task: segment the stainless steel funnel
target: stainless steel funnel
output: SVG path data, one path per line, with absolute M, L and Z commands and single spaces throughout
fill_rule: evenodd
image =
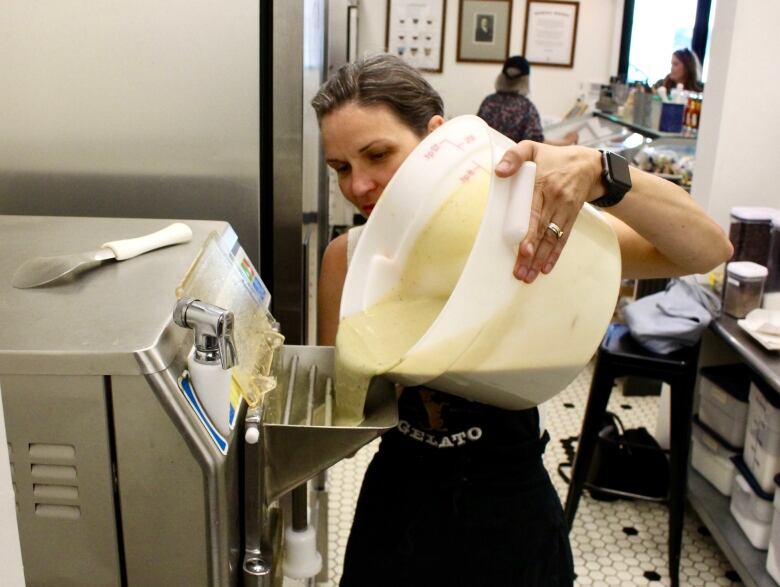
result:
M 365 418 L 361 424 L 353 427 L 331 426 L 325 425 L 323 413 L 328 379 L 332 380 L 335 354 L 333 347 L 296 346 L 287 345 L 280 350 L 275 371 L 278 379 L 277 387 L 265 397 L 263 402 L 264 490 L 266 503 L 271 503 L 287 492 L 343 459 L 397 424 L 398 416 L 394 384 L 380 377 L 371 381 L 365 404 Z

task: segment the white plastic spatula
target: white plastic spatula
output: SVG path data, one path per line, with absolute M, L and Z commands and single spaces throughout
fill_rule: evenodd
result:
M 192 231 L 185 223 L 175 223 L 153 233 L 135 238 L 106 242 L 97 250 L 81 253 L 48 257 L 39 257 L 27 260 L 17 269 L 12 279 L 12 285 L 20 289 L 40 287 L 79 273 L 109 260 L 123 261 L 162 247 L 189 242 L 192 238 Z

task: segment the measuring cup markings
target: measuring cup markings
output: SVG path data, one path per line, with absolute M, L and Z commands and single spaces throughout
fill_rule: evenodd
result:
M 434 158 L 443 145 L 448 144 L 462 151 L 464 143 L 468 144 L 476 141 L 476 137 L 472 133 L 463 138 L 464 142 L 456 143 L 451 140 L 446 138 L 432 145 L 427 152 L 423 155 L 425 159 L 430 160 Z
M 468 260 L 459 272 L 455 268 L 448 274 L 455 287 L 429 322 L 398 365 L 387 371 L 387 377 L 405 385 L 424 385 L 435 381 L 437 388 L 464 397 L 512 409 L 540 403 L 561 390 L 581 370 L 597 346 L 612 315 L 619 285 L 619 257 L 616 238 L 604 220 L 585 207 L 571 233 L 573 247 L 552 275 L 530 287 L 519 284 L 505 268 L 515 262 L 515 250 L 507 245 L 506 230 L 498 230 L 509 217 L 528 220 L 533 192 L 533 173 L 522 173 L 524 181 L 496 180 L 493 167 L 514 143 L 491 129 L 476 116 L 462 116 L 447 122 L 429 136 L 397 172 L 374 213 L 356 249 L 345 284 L 340 311 L 341 317 L 357 315 L 400 282 L 400 267 L 405 266 L 410 249 L 418 241 L 441 207 L 456 192 L 463 190 L 464 215 L 476 224 L 476 239 L 467 248 L 465 239 L 434 239 L 447 255 L 454 256 L 454 246 L 462 244 Z M 490 180 L 484 211 L 470 209 L 481 198 L 471 198 L 478 191 L 482 194 L 482 180 Z M 444 281 L 432 277 L 444 271 L 443 263 L 436 261 L 435 272 L 420 271 L 436 288 Z M 393 262 L 395 272 L 376 271 L 378 256 Z M 600 259 L 591 273 L 579 270 L 580 259 Z M 411 227 L 398 242 L 398 219 L 406 219 Z M 559 292 L 582 287 L 585 292 L 571 298 Z M 397 330 L 402 318 L 389 320 L 390 328 Z M 523 206 L 509 206 L 520 194 Z M 568 325 L 579 318 L 576 334 Z M 422 330 L 422 320 L 410 320 Z M 562 346 L 557 332 L 568 339 Z M 615 296 L 603 295 L 607 286 Z M 412 313 L 404 312 L 403 319 L 408 320 Z M 488 328 L 493 322 L 503 327 Z
M 462 184 L 466 183 L 480 170 L 488 174 L 488 170 L 482 165 L 479 162 L 472 160 L 473 166 L 466 171 L 463 175 L 459 176 L 459 179 Z

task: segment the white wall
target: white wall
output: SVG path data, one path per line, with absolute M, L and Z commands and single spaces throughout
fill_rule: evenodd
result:
M 574 105 L 582 83 L 598 82 L 606 83 L 617 70 L 617 48 L 619 41 L 623 0 L 580 0 L 574 68 L 532 66 L 531 81 L 531 97 L 543 117 L 560 118 Z M 459 0 L 448 0 L 444 44 L 443 73 L 425 73 L 431 83 L 443 96 L 448 116 L 475 113 L 484 97 L 494 91 L 494 81 L 501 68 L 501 64 L 482 64 L 460 63 L 456 61 Z M 383 51 L 385 42 L 386 0 L 364 0 L 360 2 L 359 53 Z M 522 40 L 525 23 L 526 0 L 513 0 L 510 45 L 510 55 L 522 54 Z
M 733 0 L 719 0 L 714 22 L 709 75 L 704 97 L 692 194 L 723 227 L 729 225 L 729 209 L 734 205 L 780 206 L 780 191 L 777 187 L 778 158 L 776 149 L 780 143 L 780 84 L 775 76 L 777 57 L 780 52 L 780 36 L 776 27 L 780 20 L 780 1 L 744 2 Z

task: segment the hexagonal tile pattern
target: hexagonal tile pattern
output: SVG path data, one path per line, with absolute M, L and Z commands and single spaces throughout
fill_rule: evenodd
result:
M 578 586 L 658 586 L 670 584 L 667 567 L 667 509 L 665 505 L 644 501 L 595 501 L 585 492 L 580 502 L 571 537 Z M 328 527 L 328 580 L 316 583 L 321 587 L 337 587 L 340 578 L 345 547 L 363 474 L 378 446 L 377 440 L 356 453 L 354 457 L 342 461 L 328 471 L 329 522 Z M 577 447 L 574 441 L 579 433 L 592 373 L 590 365 L 561 393 L 549 402 L 546 424 L 552 439 L 547 448 L 545 462 L 561 499 L 565 499 L 567 485 L 557 472 L 558 464 L 571 461 L 569 453 Z M 680 579 L 682 586 L 716 587 L 742 584 L 729 563 L 693 511 L 686 511 Z M 612 392 L 608 409 L 619 416 L 627 428 L 645 426 L 652 434 L 658 415 L 658 397 L 625 397 L 619 389 Z M 285 587 L 296 587 L 302 583 L 285 580 Z

